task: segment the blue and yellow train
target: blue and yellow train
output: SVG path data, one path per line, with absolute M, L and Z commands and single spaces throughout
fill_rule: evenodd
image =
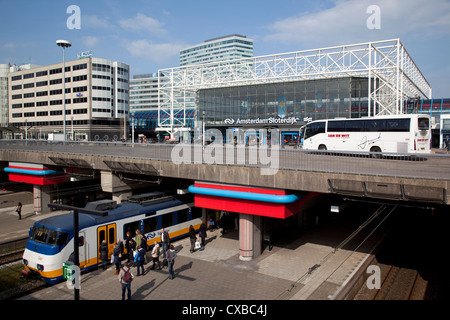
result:
M 168 231 L 171 239 L 173 240 L 187 236 L 190 224 L 197 230 L 206 217 L 202 217 L 202 209 L 194 207 L 194 199 L 192 194 L 178 195 L 167 195 L 161 192 L 155 192 L 142 195 L 129 197 L 128 201 L 119 204 L 111 200 L 106 200 L 88 203 L 87 207 L 94 209 L 99 204 L 107 208 L 108 215 L 104 216 L 98 216 L 83 214 L 79 214 L 79 258 L 81 271 L 97 268 L 101 262 L 99 248 L 104 239 L 107 243 L 110 257 L 118 240 L 124 240 L 128 231 L 134 236 L 137 229 L 146 237 L 148 245 L 153 245 L 155 240 L 161 241 L 161 229 Z M 73 213 L 50 217 L 36 222 L 30 230 L 29 237 L 23 257 L 24 268 L 29 272 L 38 273 L 48 284 L 54 284 L 63 280 L 63 263 L 73 260 Z

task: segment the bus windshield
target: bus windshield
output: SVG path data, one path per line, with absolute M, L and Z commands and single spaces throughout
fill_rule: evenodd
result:
M 429 130 L 429 118 L 425 118 L 425 117 L 423 118 L 418 118 L 418 126 L 419 130 Z
M 306 125 L 305 130 L 304 139 L 307 139 L 317 134 L 321 133 L 325 133 L 325 122 L 317 122 L 313 123 Z

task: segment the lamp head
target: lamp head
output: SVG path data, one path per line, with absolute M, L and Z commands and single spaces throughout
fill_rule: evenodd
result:
M 59 46 L 65 48 L 71 47 L 71 42 L 70 42 L 66 40 L 57 40 L 56 43 Z

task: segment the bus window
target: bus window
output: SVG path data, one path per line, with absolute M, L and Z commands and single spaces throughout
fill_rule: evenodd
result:
M 429 119 L 427 118 L 418 118 L 418 126 L 419 130 L 429 130 Z
M 387 120 L 386 121 L 386 131 L 393 132 L 409 132 L 410 130 L 410 119 L 389 119 Z
M 370 132 L 380 132 L 385 131 L 385 120 L 381 120 L 377 119 L 379 120 L 365 120 L 365 131 Z
M 306 127 L 304 140 L 305 139 L 307 139 L 317 134 L 321 133 L 325 133 L 325 122 L 316 122 L 314 123 L 308 124 Z
M 364 120 L 351 120 L 353 121 L 348 121 L 345 126 L 345 131 L 348 132 L 362 132 L 364 129 Z
M 328 121 L 327 133 L 328 132 L 344 132 L 345 130 L 345 122 L 343 121 Z

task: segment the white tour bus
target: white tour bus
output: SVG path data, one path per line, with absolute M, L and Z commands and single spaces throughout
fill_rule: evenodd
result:
M 300 128 L 300 133 L 302 137 L 302 148 L 310 150 L 368 151 L 373 152 L 402 153 L 430 153 L 431 132 L 429 115 L 419 114 L 409 114 L 405 115 L 396 115 L 368 117 L 349 119 L 341 118 L 313 121 Z

